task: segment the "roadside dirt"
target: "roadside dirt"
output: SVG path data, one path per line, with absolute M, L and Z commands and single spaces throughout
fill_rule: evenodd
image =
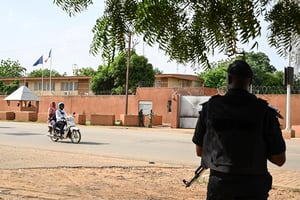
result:
M 0 199 L 7 200 L 16 200 L 20 199 L 31 200 L 41 199 L 45 200 L 74 199 L 133 200 L 137 199 L 142 200 L 172 200 L 177 199 L 194 200 L 205 199 L 206 193 L 207 171 L 200 180 L 187 189 L 182 182 L 183 178 L 190 179 L 194 174 L 195 168 L 190 166 L 179 166 L 143 161 L 130 160 L 115 158 L 102 157 L 91 155 L 64 153 L 48 151 L 44 151 L 28 148 L 24 148 L 5 146 L 0 146 Z M 294 189 L 275 187 L 270 192 L 270 200 L 293 200 L 300 199 L 300 191 Z

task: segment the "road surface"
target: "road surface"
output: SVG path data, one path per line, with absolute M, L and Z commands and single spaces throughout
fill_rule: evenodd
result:
M 130 159 L 137 160 L 141 160 L 149 162 L 158 162 L 172 164 L 195 166 L 199 166 L 199 160 L 195 153 L 195 146 L 191 141 L 193 133 L 193 129 L 173 129 L 164 127 L 154 128 L 125 127 L 119 126 L 110 127 L 102 126 L 79 126 L 82 134 L 82 141 L 78 144 L 72 144 L 70 140 L 64 140 L 57 142 L 53 142 L 47 136 L 47 123 L 20 122 L 0 121 L 0 145 L 31 148 L 35 149 L 55 151 L 70 153 L 74 153 L 104 156 L 109 157 Z M 300 170 L 300 139 L 286 140 L 287 146 L 287 162 L 281 169 L 292 170 Z M 279 169 L 269 162 L 269 167 Z

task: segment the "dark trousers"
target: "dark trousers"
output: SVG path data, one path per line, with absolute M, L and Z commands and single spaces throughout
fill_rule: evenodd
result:
M 232 175 L 216 172 L 211 170 L 211 172 L 207 189 L 207 200 L 267 200 L 268 196 L 268 193 L 271 188 L 272 184 L 272 178 L 270 174 L 260 175 Z
M 139 125 L 140 127 L 144 127 L 144 116 L 139 116 Z
M 65 124 L 66 126 L 66 122 L 64 121 L 58 121 L 55 126 L 59 128 L 60 129 L 60 133 L 63 134 L 64 134 L 64 129 L 63 131 Z

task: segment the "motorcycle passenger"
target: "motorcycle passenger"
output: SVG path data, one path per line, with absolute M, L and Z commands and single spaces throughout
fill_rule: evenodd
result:
M 48 109 L 48 122 L 53 126 L 55 125 L 56 121 L 56 104 L 55 102 L 51 102 Z
M 66 124 L 66 120 L 67 114 L 65 110 L 64 109 L 64 103 L 62 102 L 61 101 L 58 105 L 58 109 L 56 111 L 56 121 L 57 119 L 56 125 L 60 130 L 60 134 L 63 135 L 64 133 L 64 128 Z

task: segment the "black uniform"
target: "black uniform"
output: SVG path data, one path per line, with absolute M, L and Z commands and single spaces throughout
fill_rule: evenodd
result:
M 204 105 L 199 117 L 193 138 L 193 142 L 202 147 L 202 157 L 201 161 L 202 165 L 210 169 L 210 176 L 208 188 L 207 199 L 239 199 L 243 197 L 249 197 L 245 199 L 267 199 L 268 192 L 271 188 L 272 182 L 272 178 L 267 169 L 267 158 L 272 155 L 283 153 L 286 149 L 285 144 L 275 110 L 269 107 L 267 102 L 251 94 L 244 90 L 231 89 L 223 96 L 214 96 Z
M 141 109 L 138 114 L 139 121 L 139 125 L 140 127 L 144 127 L 144 120 L 143 109 Z

